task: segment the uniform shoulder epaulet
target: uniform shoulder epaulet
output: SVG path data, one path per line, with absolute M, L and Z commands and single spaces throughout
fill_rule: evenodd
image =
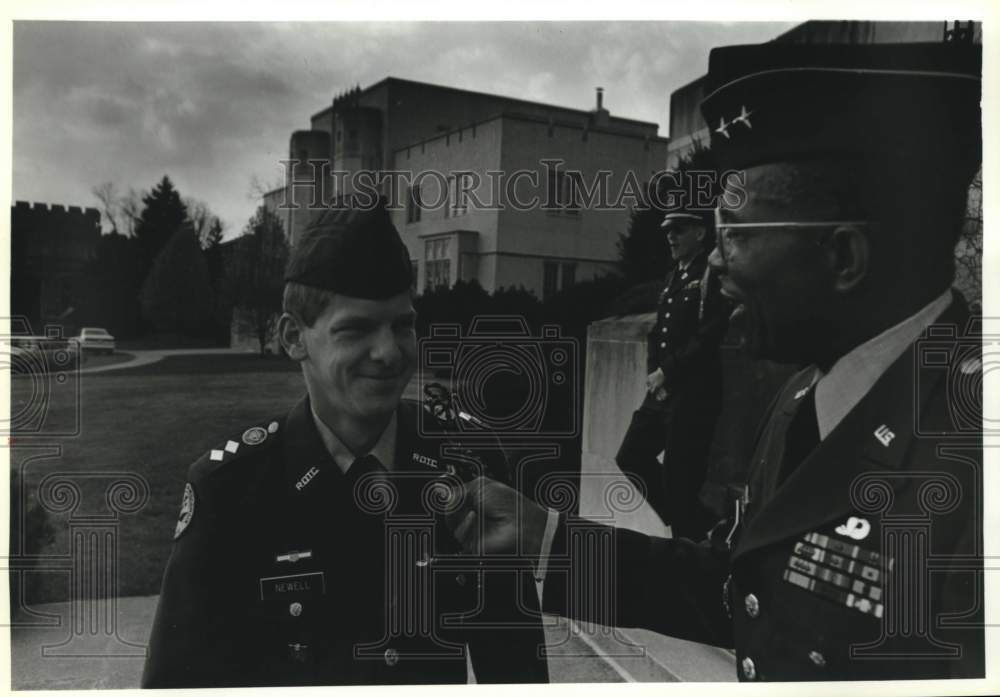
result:
M 201 480 L 228 464 L 260 453 L 275 443 L 282 423 L 282 419 L 273 419 L 250 427 L 235 435 L 220 442 L 218 446 L 210 449 L 191 465 L 188 475 L 189 481 Z

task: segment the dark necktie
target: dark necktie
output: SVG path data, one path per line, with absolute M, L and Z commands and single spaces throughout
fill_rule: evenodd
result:
M 376 457 L 371 454 L 367 454 L 358 458 L 351 464 L 346 473 L 348 480 L 352 482 L 357 482 L 363 475 L 375 472 L 386 472 L 386 470 Z
M 786 433 L 785 448 L 777 484 L 784 482 L 799 465 L 804 461 L 820 442 L 815 400 L 815 385 L 801 398 L 798 410 L 790 422 Z

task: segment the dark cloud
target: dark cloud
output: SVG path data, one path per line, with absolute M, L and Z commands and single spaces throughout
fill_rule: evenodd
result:
M 13 35 L 14 197 L 74 204 L 92 204 L 91 187 L 107 179 L 123 188 L 148 189 L 166 172 L 184 194 L 198 197 L 223 216 L 231 232 L 240 229 L 254 208 L 248 196 L 251 178 L 273 182 L 293 130 L 309 127 L 309 116 L 325 108 L 336 93 L 355 85 L 367 86 L 389 75 L 585 109 L 593 107 L 594 86 L 606 88 L 606 104 L 613 114 L 660 123 L 661 134 L 668 134 L 669 93 L 703 73 L 711 46 L 768 40 L 791 24 L 662 22 L 183 23 L 15 22 Z

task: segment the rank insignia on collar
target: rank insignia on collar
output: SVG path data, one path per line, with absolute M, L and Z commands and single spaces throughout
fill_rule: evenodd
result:
M 247 429 L 242 436 L 242 441 L 247 445 L 257 445 L 265 441 L 268 435 L 267 430 L 258 426 Z
M 183 495 L 181 508 L 175 530 L 173 539 L 177 540 L 183 533 L 190 524 L 193 519 L 195 508 L 195 495 L 193 487 L 190 483 L 186 483 Z

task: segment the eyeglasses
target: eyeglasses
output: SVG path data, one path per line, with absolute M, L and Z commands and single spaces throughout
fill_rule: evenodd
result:
M 790 222 L 788 221 L 776 222 L 728 223 L 722 221 L 721 209 L 715 207 L 714 211 L 715 223 L 716 247 L 723 260 L 728 259 L 732 241 L 738 237 L 739 233 L 756 229 L 804 229 L 821 230 L 843 226 L 860 226 L 867 225 L 868 221 L 854 220 Z

